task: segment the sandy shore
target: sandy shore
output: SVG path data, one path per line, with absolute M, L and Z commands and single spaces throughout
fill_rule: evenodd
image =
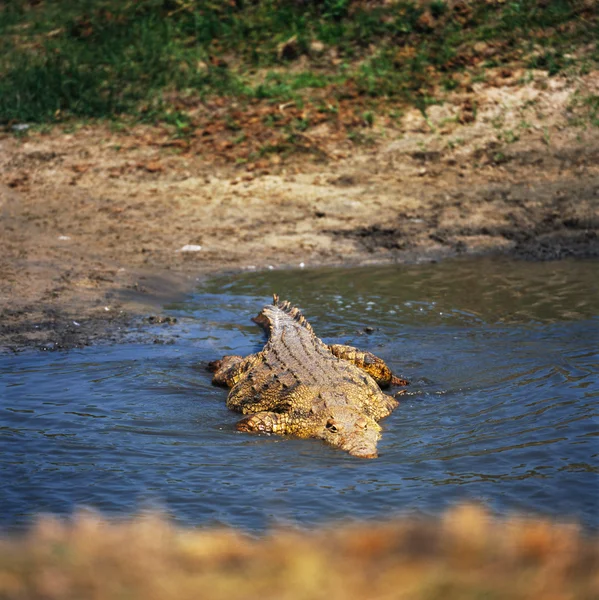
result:
M 317 151 L 284 157 L 274 155 L 250 164 L 235 164 L 234 154 L 212 153 L 201 135 L 183 143 L 159 127 L 138 126 L 122 131 L 98 124 L 19 137 L 0 134 L 0 347 L 16 350 L 27 347 L 64 348 L 117 337 L 140 316 L 159 311 L 161 302 L 188 291 L 198 276 L 224 270 L 255 268 L 427 261 L 458 255 L 503 253 L 534 260 L 599 257 L 599 129 L 579 119 L 577 126 L 574 98 L 582 89 L 596 91 L 599 77 L 593 72 L 583 80 L 539 77 L 525 85 L 491 79 L 472 91 L 477 107 L 476 119 L 457 118 L 473 100 L 460 95 L 441 106 L 431 106 L 426 119 L 417 110 L 408 110 L 397 127 L 373 127 L 369 144 L 337 140 L 325 126 L 309 133 Z

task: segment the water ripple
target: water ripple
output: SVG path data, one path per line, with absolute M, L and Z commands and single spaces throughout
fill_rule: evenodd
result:
M 157 505 L 183 523 L 224 523 L 257 531 L 276 521 L 309 524 L 337 518 L 374 518 L 405 510 L 437 512 L 456 500 L 477 499 L 499 512 L 514 508 L 578 517 L 589 527 L 599 527 L 599 414 L 596 406 L 599 395 L 599 303 L 597 263 L 573 262 L 539 264 L 484 261 L 461 261 L 426 266 L 257 273 L 208 281 L 188 301 L 168 308 L 180 321 L 168 330 L 178 337 L 175 346 L 133 345 L 0 358 L 0 523 L 6 526 L 24 525 L 38 512 L 70 513 L 77 505 L 90 505 L 110 514 L 130 513 L 142 506 Z M 413 382 L 398 408 L 384 423 L 379 460 L 362 462 L 314 441 L 241 434 L 233 428 L 239 416 L 225 409 L 226 391 L 212 387 L 204 363 L 226 353 L 252 353 L 264 343 L 261 331 L 250 321 L 274 290 L 300 304 L 321 336 L 364 347 L 387 358 L 393 368 Z

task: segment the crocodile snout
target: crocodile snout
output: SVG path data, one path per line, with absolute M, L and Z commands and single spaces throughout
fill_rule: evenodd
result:
M 377 444 L 381 436 L 380 435 L 381 428 L 377 423 L 365 416 L 358 416 L 351 428 L 348 428 L 341 444 L 341 448 L 353 456 L 361 458 L 378 458 Z
M 361 458 L 371 459 L 378 458 L 378 453 L 376 447 L 377 446 L 371 447 L 361 446 L 363 447 L 355 447 L 348 450 L 351 455 Z

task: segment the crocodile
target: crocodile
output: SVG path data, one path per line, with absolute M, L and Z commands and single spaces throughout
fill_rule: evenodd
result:
M 400 404 L 395 398 L 382 392 L 382 388 L 394 385 L 406 386 L 408 381 L 396 377 L 382 359 L 369 352 L 345 345 L 337 344 L 328 345 L 318 338 L 300 310 L 287 301 L 281 301 L 275 293 L 272 305 L 267 305 L 253 321 L 265 329 L 268 339 L 262 350 L 246 357 L 229 355 L 209 364 L 209 368 L 214 374 L 212 383 L 230 388 L 226 403 L 228 408 L 248 415 L 237 423 L 237 429 L 246 432 L 287 435 L 303 438 L 318 438 L 357 457 L 377 458 L 377 443 L 382 435 L 379 420 L 389 415 Z

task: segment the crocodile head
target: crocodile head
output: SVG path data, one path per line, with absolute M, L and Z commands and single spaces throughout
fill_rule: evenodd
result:
M 335 407 L 329 409 L 321 431 L 318 436 L 331 445 L 346 451 L 352 455 L 363 458 L 377 458 L 377 443 L 381 436 L 380 434 L 381 428 L 375 420 L 354 409 L 346 407 Z

